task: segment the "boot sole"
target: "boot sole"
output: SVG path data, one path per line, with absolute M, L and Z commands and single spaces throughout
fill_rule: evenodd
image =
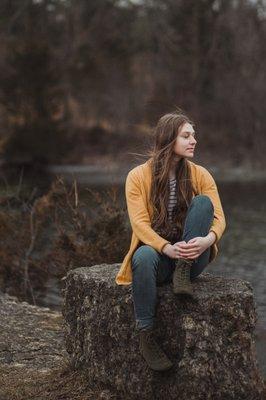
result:
M 145 359 L 143 356 L 143 358 L 146 362 L 150 369 L 151 369 L 155 371 L 165 371 L 170 369 L 174 366 L 173 365 L 172 363 L 165 367 L 155 367 L 149 364 Z
M 172 363 L 170 366 L 164 368 L 158 369 L 160 368 L 154 368 L 150 366 L 149 367 L 153 370 L 159 372 L 165 371 L 170 369 L 174 366 L 173 365 Z
M 143 359 L 147 364 L 149 368 L 155 371 L 163 371 L 168 370 L 172 368 L 174 364 L 169 360 L 169 362 L 168 366 L 162 367 L 156 367 L 148 362 L 144 356 L 142 352 L 140 352 Z
M 172 292 L 176 295 L 180 295 L 179 294 L 190 296 L 193 297 L 194 293 L 192 292 L 187 291 L 183 290 L 177 290 L 179 291 L 174 291 Z

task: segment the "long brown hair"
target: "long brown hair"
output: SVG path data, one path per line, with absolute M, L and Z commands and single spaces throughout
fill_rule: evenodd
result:
M 187 122 L 194 125 L 190 118 L 179 109 L 166 114 L 161 117 L 156 125 L 154 133 L 155 137 L 155 141 L 153 149 L 148 152 L 151 157 L 152 179 L 150 199 L 153 209 L 152 228 L 162 236 L 171 240 L 172 227 L 177 226 L 177 238 L 181 237 L 183 229 L 187 210 L 194 194 L 197 193 L 192 183 L 190 165 L 186 158 L 182 158 L 176 164 L 175 172 L 176 182 L 176 191 L 177 203 L 173 210 L 172 217 L 173 225 L 170 225 L 168 218 L 169 182 L 169 176 L 171 165 L 175 157 L 174 148 L 176 138 L 182 125 Z

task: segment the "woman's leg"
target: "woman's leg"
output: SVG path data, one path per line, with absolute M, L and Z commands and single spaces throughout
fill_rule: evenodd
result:
M 136 323 L 137 329 L 140 329 L 153 327 L 155 317 L 157 298 L 157 285 L 161 284 L 171 279 L 171 277 L 173 270 L 173 264 L 168 256 L 162 255 L 149 245 L 141 245 L 134 253 L 131 260 L 133 277 L 132 282 L 132 290 Z
M 171 279 L 172 267 L 169 257 L 162 255 L 150 246 L 144 244 L 136 250 L 132 258 L 133 283 L 132 281 L 134 306 L 136 322 L 136 329 L 139 335 L 139 346 L 140 352 L 150 368 L 157 371 L 163 371 L 171 368 L 173 364 L 158 344 L 155 337 L 153 328 L 156 310 L 157 296 L 157 283 L 164 283 L 167 279 Z
M 134 253 L 131 261 L 133 278 L 132 283 L 133 298 L 137 328 L 153 327 L 155 316 L 155 311 L 157 299 L 157 284 L 170 281 L 175 266 L 174 261 L 165 255 L 162 255 L 149 245 L 142 245 Z M 213 219 L 213 206 L 209 197 L 203 195 L 199 195 L 194 197 L 189 207 L 186 218 L 182 239 L 186 242 L 195 237 L 207 235 L 211 226 Z M 207 265 L 209 261 L 210 248 L 209 248 L 199 256 L 192 264 L 190 275 L 191 281 L 202 272 Z
M 195 237 L 201 236 L 203 237 L 207 235 L 212 224 L 214 215 L 214 208 L 212 203 L 209 197 L 205 195 L 198 195 L 193 198 L 188 210 L 185 222 L 185 224 L 182 236 L 182 240 L 187 242 L 191 239 Z M 197 259 L 195 259 L 191 267 L 190 274 L 190 279 L 192 280 L 196 278 L 204 269 L 208 265 L 209 261 L 210 251 L 210 247 L 202 253 Z

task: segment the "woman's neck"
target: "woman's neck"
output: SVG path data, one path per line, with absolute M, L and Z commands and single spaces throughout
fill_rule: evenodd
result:
M 181 159 L 177 156 L 172 160 L 170 169 L 169 174 L 169 178 L 171 179 L 175 178 L 175 174 L 177 165 Z
M 175 169 L 171 169 L 169 173 L 169 179 L 171 179 L 175 178 Z
M 169 178 L 172 179 L 175 177 L 176 168 L 177 162 L 172 162 L 169 172 Z

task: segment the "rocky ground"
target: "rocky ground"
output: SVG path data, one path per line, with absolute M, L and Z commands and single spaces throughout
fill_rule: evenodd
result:
M 63 335 L 63 319 L 60 311 L 53 311 L 48 308 L 33 306 L 25 302 L 19 302 L 16 297 L 9 296 L 0 292 L 0 400 L 96 400 L 100 399 L 107 400 L 111 399 L 118 400 L 118 395 L 104 385 L 90 385 L 86 376 L 86 371 L 72 369 L 68 362 Z
M 19 302 L 16 298 L 0 293 L 0 400 L 77 400 L 116 399 L 107 388 L 99 387 L 90 387 L 83 371 L 70 369 L 64 347 L 64 340 L 62 330 L 62 317 L 60 312 L 55 312 L 47 308 L 32 306 L 25 302 Z

